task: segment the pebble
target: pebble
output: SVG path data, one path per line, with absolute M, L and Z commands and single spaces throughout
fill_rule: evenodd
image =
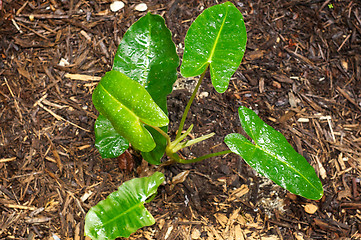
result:
M 199 95 L 200 98 L 205 98 L 209 96 L 209 93 L 207 92 L 201 92 Z
M 114 2 L 110 4 L 110 9 L 112 12 L 116 12 L 123 8 L 125 5 L 122 1 L 114 1 Z
M 135 10 L 142 12 L 147 10 L 148 8 L 146 4 L 145 3 L 141 3 L 135 6 Z

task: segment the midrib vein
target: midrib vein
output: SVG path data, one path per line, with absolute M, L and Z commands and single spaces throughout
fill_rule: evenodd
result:
M 214 43 L 213 46 L 211 53 L 207 61 L 209 63 L 213 62 L 212 61 L 213 56 L 217 45 L 222 31 L 228 14 L 228 11 L 227 11 L 223 20 L 220 28 Z

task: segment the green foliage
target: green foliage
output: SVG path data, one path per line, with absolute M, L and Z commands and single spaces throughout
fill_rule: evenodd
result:
M 149 177 L 139 178 L 133 179 L 123 183 L 118 189 L 118 190 L 112 193 L 104 200 L 100 202 L 89 210 L 85 219 L 85 235 L 90 237 L 93 239 L 114 239 L 118 237 L 128 237 L 139 228 L 152 225 L 156 222 L 153 217 L 144 206 L 145 201 L 156 193 L 159 186 L 164 180 L 164 174 L 157 172 Z
M 116 131 L 109 120 L 103 116 L 99 115 L 95 123 L 94 129 L 95 135 L 95 146 L 99 151 L 102 158 L 115 158 L 119 156 L 123 153 L 129 148 L 129 142 Z
M 226 135 L 225 142 L 231 151 L 241 156 L 255 170 L 284 188 L 295 194 L 311 199 L 317 200 L 321 198 L 323 194 L 322 184 L 316 174 L 314 170 L 303 156 L 297 153 L 287 141 L 283 135 L 265 123 L 251 110 L 245 107 L 239 107 L 239 115 L 242 127 L 248 135 L 256 143 L 253 144 L 242 135 L 235 133 Z
M 177 77 L 177 68 L 179 64 L 179 58 L 177 54 L 176 49 L 171 37 L 171 33 L 164 23 L 164 19 L 161 16 L 148 13 L 131 26 L 125 34 L 118 48 L 114 61 L 113 69 L 121 72 L 141 84 L 149 93 L 154 100 L 163 111 L 167 114 L 167 96 L 172 90 L 173 85 Z M 143 158 L 150 163 L 158 165 L 165 152 L 166 144 L 166 139 L 156 131 L 147 127 L 153 138 L 157 146 L 150 152 L 142 152 Z M 167 132 L 168 128 L 163 126 L 162 131 Z
M 182 149 L 212 137 L 215 133 L 210 133 L 188 141 L 193 125 L 185 132 L 183 128 L 190 107 L 204 76 L 209 68 L 213 86 L 220 94 L 227 89 L 230 78 L 237 69 L 243 57 L 247 40 L 246 31 L 242 15 L 232 3 L 227 2 L 206 9 L 192 24 L 185 38 L 185 47 L 181 72 L 183 76 L 190 77 L 201 75 L 182 117 L 177 135 L 173 141 L 167 133 L 168 120 L 167 98 L 176 79 L 179 60 L 169 29 L 164 25 L 164 19 L 160 16 L 149 13 L 133 24 L 125 34 L 118 48 L 114 61 L 113 70 L 105 74 L 93 93 L 93 104 L 100 113 L 95 125 L 96 145 L 102 157 L 112 158 L 121 155 L 130 145 L 142 153 L 143 158 L 150 163 L 159 165 L 164 154 L 169 158 L 169 163 L 192 163 L 231 152 L 241 155 L 249 165 L 262 174 L 293 193 L 312 199 L 320 199 L 323 193 L 322 185 L 314 170 L 301 155 L 296 152 L 281 134 L 266 124 L 252 111 L 240 106 L 239 113 L 242 126 L 255 143 L 253 144 L 240 134 L 234 133 L 226 136 L 225 141 L 230 150 L 210 154 L 189 160 L 181 158 L 177 152 Z M 121 185 L 117 191 L 109 195 L 107 199 L 99 203 L 87 213 L 84 233 L 94 239 L 113 239 L 120 236 L 127 237 L 141 227 L 153 224 L 154 219 L 142 204 L 150 197 L 154 195 L 158 187 L 164 180 L 163 173 L 156 173 L 150 177 L 134 179 Z
M 177 54 L 176 49 L 171 37 L 171 33 L 164 23 L 164 20 L 161 16 L 148 13 L 141 18 L 128 29 L 123 38 L 119 46 L 114 60 L 113 69 L 121 72 L 142 85 L 149 93 L 157 104 L 162 108 L 164 112 L 167 112 L 167 97 L 172 91 L 173 85 L 177 78 L 177 68 L 179 64 L 179 58 Z
M 153 100 L 147 91 L 137 82 L 131 79 L 122 73 L 113 70 L 105 74 L 105 75 L 93 92 L 93 103 L 97 110 L 110 121 L 119 134 L 125 138 L 131 143 L 133 147 L 142 151 L 148 152 L 154 149 L 155 143 L 150 133 L 145 129 L 144 124 L 157 127 L 168 125 L 169 120 L 166 115 Z
M 216 5 L 207 9 L 201 14 L 197 18 L 190 27 L 185 38 L 185 47 L 181 69 L 182 76 L 191 77 L 202 74 L 209 65 L 212 83 L 218 92 L 223 93 L 228 87 L 230 77 L 234 74 L 240 64 L 244 54 L 246 45 L 247 37 L 245 25 L 240 12 L 230 1 L 222 4 Z

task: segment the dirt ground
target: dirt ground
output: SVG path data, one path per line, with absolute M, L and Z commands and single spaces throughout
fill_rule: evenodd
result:
M 138 1 L 125 1 L 125 8 L 115 13 L 109 10 L 110 0 L 41 0 L 22 1 L 1 0 L 0 5 L 0 239 L 83 239 L 84 218 L 87 211 L 125 181 L 134 177 L 150 175 L 155 169 L 164 172 L 167 183 L 159 187 L 159 194 L 147 207 L 156 219 L 156 224 L 137 231 L 129 239 L 309 239 L 361 239 L 361 57 L 361 6 L 360 1 L 300 0 L 232 1 L 244 15 L 248 36 L 247 50 L 243 62 L 232 78 L 229 89 L 223 94 L 216 93 L 207 77 L 192 108 L 188 123 L 194 123 L 194 135 L 215 131 L 216 137 L 181 153 L 185 156 L 190 157 L 226 149 L 222 139 L 230 132 L 242 132 L 237 113 L 238 106 L 243 105 L 252 108 L 269 124 L 285 135 L 298 152 L 303 155 L 316 170 L 322 181 L 325 193 L 320 201 L 311 201 L 291 194 L 258 175 L 238 156 L 230 154 L 189 165 L 174 165 L 161 168 L 147 165 L 133 150 L 129 163 L 114 159 L 102 159 L 94 146 L 93 126 L 97 113 L 91 101 L 91 94 L 100 77 L 110 70 L 117 46 L 126 30 L 145 13 L 134 10 Z M 183 41 L 187 30 L 192 22 L 204 9 L 224 1 L 183 1 L 179 0 L 165 1 L 145 1 L 149 11 L 162 15 L 171 31 L 181 57 L 183 50 Z M 187 88 L 174 91 L 169 97 L 170 131 L 173 135 L 190 93 Z M 181 79 L 182 85 L 190 86 L 194 79 Z M 179 173 L 186 177 L 174 181 Z

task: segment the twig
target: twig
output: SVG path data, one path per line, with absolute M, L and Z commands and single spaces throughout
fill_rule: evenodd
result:
M 346 91 L 342 89 L 338 86 L 336 88 L 348 101 L 354 105 L 361 111 L 361 109 L 359 105 L 358 105 L 354 99 L 353 100 Z
M 17 159 L 16 157 L 13 157 L 9 158 L 4 158 L 0 159 L 0 163 L 3 163 L 13 161 Z
M 351 36 L 351 34 L 349 34 L 345 39 L 337 50 L 337 52 L 339 52 L 346 42 Z
M 101 79 L 101 77 L 87 75 L 81 74 L 74 74 L 68 73 L 64 75 L 66 76 L 64 77 L 69 78 L 73 80 L 90 81 L 100 81 Z
M 39 19 L 67 19 L 70 17 L 66 15 L 62 15 L 46 14 L 21 14 L 17 16 L 20 17 L 28 17 L 26 18 L 33 17 Z
M 84 131 L 89 132 L 90 132 L 90 131 L 76 124 L 69 121 L 58 115 L 46 107 L 40 102 L 37 102 L 37 106 L 38 105 L 46 111 L 48 112 L 54 117 L 58 120 L 60 121 L 61 120 L 66 122 Z
M 14 94 L 11 89 L 5 76 L 4 78 L 5 82 L 8 88 L 11 95 L 14 99 L 14 103 L 18 113 L 19 114 L 20 122 L 22 122 L 22 114 L 17 101 Z

